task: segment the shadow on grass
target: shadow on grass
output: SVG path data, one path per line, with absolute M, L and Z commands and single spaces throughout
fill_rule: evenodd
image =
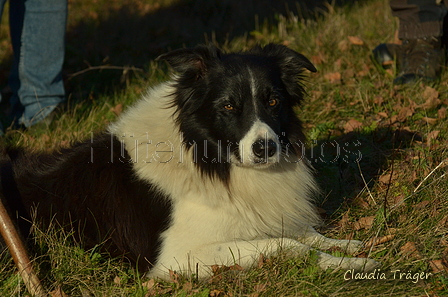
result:
M 67 77 L 93 66 L 109 65 L 122 67 L 131 66 L 147 71 L 150 63 L 157 56 L 171 49 L 182 47 L 191 47 L 201 43 L 214 42 L 224 44 L 236 37 L 250 38 L 250 32 L 265 24 L 276 25 L 278 15 L 292 13 L 302 18 L 311 18 L 326 10 L 323 0 L 285 0 L 281 1 L 271 0 L 173 0 L 171 5 L 162 7 L 153 1 L 146 2 L 129 0 L 121 4 L 104 2 L 104 6 L 99 9 L 97 5 L 93 10 L 85 11 L 88 6 L 73 6 L 70 25 L 67 34 L 67 50 L 65 72 Z M 123 83 L 134 71 L 123 71 L 123 69 L 105 69 L 89 71 L 68 80 L 67 88 L 70 93 L 80 93 L 74 97 L 85 98 L 92 94 L 97 95 L 125 87 Z M 336 5 L 357 2 L 353 1 L 336 1 Z
M 341 207 L 345 207 L 351 203 L 366 187 L 370 189 L 378 182 L 378 178 L 384 170 L 388 168 L 391 162 L 398 157 L 400 151 L 409 148 L 414 141 L 422 141 L 421 136 L 416 133 L 406 130 L 393 127 L 382 127 L 368 133 L 362 132 L 350 132 L 337 137 L 328 137 L 328 139 L 315 142 L 313 147 L 308 151 L 308 155 L 311 156 L 310 160 L 316 171 L 316 177 L 322 190 L 322 207 L 326 210 L 327 214 L 331 215 Z

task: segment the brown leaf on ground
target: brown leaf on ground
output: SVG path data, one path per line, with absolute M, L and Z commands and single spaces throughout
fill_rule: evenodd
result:
M 266 259 L 264 255 L 265 254 L 260 253 L 259 260 L 258 258 L 258 263 L 257 267 L 260 268 L 262 268 L 265 263 L 266 263 Z
M 356 36 L 349 36 L 347 37 L 351 44 L 358 45 L 364 45 L 364 41 L 360 38 Z
M 343 229 L 345 229 L 349 224 L 349 212 L 347 211 L 337 223 L 337 225 L 341 227 Z
M 426 139 L 426 143 L 429 147 L 431 145 L 434 140 L 436 140 L 440 132 L 439 130 L 434 130 L 436 131 L 432 131 L 427 134 Z
M 439 92 L 435 89 L 431 87 L 427 86 L 426 87 L 422 95 L 422 97 L 426 100 L 424 104 L 418 106 L 421 108 L 426 109 L 431 109 L 436 107 L 442 102 L 440 101 L 442 100 L 438 99 L 439 95 Z
M 220 290 L 214 289 L 215 290 L 211 290 L 209 294 L 210 297 L 218 297 L 225 296 L 225 292 Z
M 407 241 L 401 248 L 400 247 L 401 252 L 408 256 L 419 259 L 423 258 L 417 249 L 414 242 Z
M 325 62 L 326 62 L 326 58 L 324 54 L 320 52 L 316 55 L 314 55 L 310 57 L 311 62 L 315 65 L 319 65 Z
M 401 205 L 404 201 L 404 197 L 406 197 L 402 194 L 399 194 L 401 195 L 396 195 L 398 196 L 394 197 L 394 205 L 396 206 Z
M 387 113 L 385 112 L 378 112 L 378 115 L 383 118 L 388 118 L 389 117 Z
M 347 40 L 344 39 L 342 40 L 338 43 L 338 49 L 342 52 L 346 51 L 348 49 L 349 43 Z
M 445 272 L 443 271 L 448 272 L 448 263 L 446 260 L 442 259 L 440 260 L 435 260 L 429 261 L 430 266 L 433 272 L 434 273 Z
M 117 116 L 118 116 L 122 113 L 123 109 L 123 104 L 120 103 L 118 104 L 114 107 L 109 110 L 111 111 Z
M 375 95 L 374 101 L 375 105 L 380 105 L 384 102 L 384 98 L 382 96 L 378 95 L 376 97 Z
M 372 227 L 374 222 L 375 216 L 366 216 L 368 217 L 363 217 L 361 218 L 353 224 L 353 228 L 356 230 L 367 229 L 367 230 L 371 228 Z
M 340 83 L 342 78 L 341 73 L 339 72 L 331 72 L 333 73 L 328 73 L 324 75 L 324 78 L 330 82 L 331 83 Z
M 438 110 L 437 114 L 438 112 L 438 119 L 445 119 L 447 114 L 447 109 L 445 107 L 442 107 Z
M 359 196 L 355 198 L 354 198 L 352 202 L 354 206 L 358 206 L 364 209 L 369 209 L 370 207 L 369 203 L 363 197 Z
M 239 271 L 243 271 L 244 269 L 243 267 L 237 264 L 235 264 L 229 267 L 230 270 Z
M 153 279 L 151 279 L 147 281 L 142 283 L 142 286 L 148 289 L 152 289 L 155 285 L 155 280 Z
M 370 239 L 370 240 L 366 242 L 365 247 L 366 248 L 370 248 L 370 247 L 382 244 L 392 240 L 393 239 L 395 235 L 393 234 L 389 234 L 391 235 L 388 235 L 380 237 L 374 237 Z
M 425 200 L 415 205 L 414 206 L 415 209 L 424 209 L 428 206 L 429 202 L 428 200 Z
M 180 278 L 180 275 L 174 271 L 170 269 L 169 272 L 170 280 L 174 283 L 178 283 Z
M 436 118 L 422 117 L 422 120 L 428 124 L 433 125 L 437 123 L 437 119 Z
M 344 126 L 344 133 L 348 133 L 353 131 L 358 130 L 362 127 L 362 123 L 354 119 L 350 119 Z
M 414 110 L 409 107 L 402 107 L 399 112 L 397 118 L 398 121 L 400 122 L 404 122 L 407 118 L 412 116 L 414 114 Z
M 121 284 L 121 278 L 119 276 L 115 276 L 114 281 L 113 279 L 114 284 Z
M 57 287 L 57 288 L 49 293 L 50 296 L 53 297 L 68 297 L 68 295 L 63 291 L 61 287 Z
M 386 174 L 382 174 L 379 178 L 379 180 L 382 184 L 387 185 L 391 183 L 397 177 L 396 174 L 388 173 L 384 173 Z

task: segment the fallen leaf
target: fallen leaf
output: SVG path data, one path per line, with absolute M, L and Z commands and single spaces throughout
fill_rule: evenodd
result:
M 383 184 L 386 185 L 390 184 L 396 177 L 396 175 L 394 175 L 391 173 L 388 173 L 381 175 L 378 180 Z
M 437 123 L 437 119 L 436 118 L 422 117 L 422 120 L 431 125 L 433 125 Z
M 214 289 L 210 291 L 209 294 L 210 297 L 218 297 L 223 296 L 225 295 L 224 291 L 219 290 L 215 289 Z
M 179 281 L 180 275 L 178 274 L 174 271 L 170 269 L 169 268 L 169 272 L 170 280 L 174 283 L 178 283 Z
M 123 105 L 120 103 L 118 104 L 114 107 L 109 110 L 111 111 L 117 116 L 118 116 L 122 113 L 123 109 Z
M 235 264 L 229 267 L 230 270 L 239 271 L 243 271 L 244 269 L 243 267 L 237 264 Z
M 338 222 L 337 225 L 339 226 L 343 229 L 345 229 L 349 224 L 349 212 L 347 211 Z
M 420 202 L 415 205 L 414 206 L 415 209 L 424 209 L 428 206 L 429 202 L 428 200 L 423 200 L 425 201 Z
M 354 204 L 352 205 L 358 206 L 364 209 L 369 209 L 370 207 L 369 203 L 362 197 L 360 196 L 356 197 L 358 198 L 353 199 L 352 203 Z
M 433 261 L 429 261 L 430 266 L 433 272 L 436 273 L 442 272 L 444 271 L 448 272 L 448 264 L 446 261 L 442 260 L 431 260 Z
M 434 139 L 435 140 L 436 140 L 440 132 L 439 130 L 434 130 L 436 131 L 432 131 L 427 134 L 426 138 L 426 142 L 429 147 Z
M 314 55 L 310 57 L 311 61 L 314 65 L 318 65 L 324 63 L 326 60 L 326 58 L 323 53 L 318 53 L 318 55 Z
M 347 37 L 351 44 L 358 45 L 364 45 L 364 41 L 360 38 L 356 36 L 349 36 Z
M 385 112 L 378 112 L 378 115 L 382 117 L 383 118 L 388 118 L 389 117 L 387 113 Z
M 115 276 L 114 280 L 112 281 L 116 284 L 120 284 L 121 282 L 121 278 L 119 276 Z
M 404 201 L 404 197 L 406 197 L 402 194 L 399 195 L 395 197 L 394 198 L 394 205 L 396 206 L 401 205 Z
M 447 109 L 445 107 L 442 107 L 438 110 L 437 114 L 438 112 L 438 119 L 445 119 L 447 114 Z
M 421 256 L 415 245 L 415 243 L 413 242 L 408 241 L 400 248 L 401 252 L 407 255 L 408 256 L 419 259 L 421 258 Z
M 423 104 L 418 107 L 425 109 L 431 109 L 436 107 L 442 102 L 440 101 L 442 100 L 438 99 L 439 95 L 439 92 L 435 89 L 431 87 L 427 86 L 426 87 L 422 95 L 422 97 L 426 100 L 424 104 Z
M 187 292 L 188 292 L 192 291 L 193 287 L 193 284 L 191 282 L 187 282 L 183 284 L 182 289 Z
M 142 285 L 144 288 L 151 289 L 153 288 L 155 284 L 155 280 L 153 279 L 151 279 L 147 281 L 142 283 Z
M 371 228 L 372 227 L 374 222 L 375 216 L 366 216 L 368 217 L 363 217 L 361 218 L 353 224 L 353 228 L 356 230 L 367 229 L 367 230 Z
M 398 121 L 400 122 L 404 122 L 406 119 L 414 114 L 414 110 L 409 107 L 402 107 L 399 112 L 397 118 Z
M 333 73 L 328 73 L 324 75 L 324 78 L 330 82 L 331 83 L 340 83 L 342 78 L 341 73 L 339 72 L 331 72 Z
M 381 106 L 384 101 L 384 98 L 382 96 L 378 95 L 376 96 L 375 96 L 374 100 L 374 104 L 379 106 L 380 104 Z
M 348 48 L 348 41 L 344 39 L 342 40 L 338 43 L 338 49 L 343 52 L 347 50 Z
M 68 295 L 63 291 L 61 287 L 57 287 L 57 288 L 49 293 L 51 297 L 68 297 Z
M 376 237 L 372 238 L 368 241 L 366 242 L 365 247 L 366 248 L 370 248 L 370 247 L 385 243 L 393 239 L 395 235 L 393 234 L 389 234 L 391 235 L 388 235 L 380 237 Z
M 266 263 L 266 259 L 263 253 L 260 253 L 260 255 L 258 261 L 258 266 L 256 267 L 261 268 L 262 268 L 265 263 Z
M 350 119 L 344 126 L 344 133 L 348 133 L 353 131 L 358 130 L 362 127 L 362 123 L 354 119 Z

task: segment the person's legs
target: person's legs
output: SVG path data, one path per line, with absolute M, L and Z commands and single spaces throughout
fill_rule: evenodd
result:
M 399 39 L 414 39 L 432 37 L 441 37 L 443 34 L 442 27 L 443 29 L 443 19 L 447 12 L 445 5 L 443 5 L 442 1 L 432 0 L 390 0 L 390 6 L 392 11 L 392 15 L 399 18 Z
M 399 18 L 399 37 L 402 41 L 402 45 L 388 44 L 382 44 L 373 50 L 375 59 L 381 64 L 389 61 L 396 57 L 398 61 L 399 74 L 393 82 L 397 84 L 404 84 L 416 81 L 421 78 L 428 80 L 435 80 L 439 75 L 444 56 L 441 46 L 441 38 L 443 34 L 443 20 L 447 12 L 447 8 L 441 1 L 433 0 L 391 0 L 390 5 L 393 15 Z
M 65 94 L 61 71 L 63 63 L 65 46 L 65 34 L 67 18 L 67 0 L 15 0 L 10 2 L 10 19 L 11 35 L 14 52 L 14 63 L 10 78 L 10 84 L 13 94 L 11 101 L 13 108 L 14 116 L 19 119 L 19 124 L 29 127 L 45 118 L 57 105 L 65 100 Z

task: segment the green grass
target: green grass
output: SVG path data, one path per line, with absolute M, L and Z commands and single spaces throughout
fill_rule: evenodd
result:
M 119 103 L 125 108 L 134 102 L 146 88 L 167 78 L 167 68 L 153 61 L 155 57 L 169 49 L 210 41 L 217 43 L 226 50 L 243 50 L 257 43 L 280 42 L 308 56 L 318 68 L 318 73 L 309 75 L 306 84 L 308 96 L 302 108 L 296 111 L 304 123 L 309 140 L 307 153 L 316 169 L 323 193 L 318 199 L 318 206 L 325 210 L 328 226 L 322 232 L 332 238 L 355 238 L 367 242 L 376 237 L 390 239 L 363 251 L 367 255 L 381 262 L 385 279 L 345 280 L 345 271 L 323 271 L 317 268 L 312 255 L 306 259 L 292 259 L 282 255 L 261 261 L 257 267 L 247 271 L 229 270 L 209 280 L 178 279 L 173 283 L 146 280 L 121 259 L 111 259 L 96 249 L 85 251 L 73 244 L 70 235 L 57 230 L 50 232 L 39 232 L 35 239 L 38 250 L 33 257 L 40 277 L 48 292 L 61 288 L 69 296 L 441 296 L 448 295 L 448 177 L 448 119 L 443 117 L 443 109 L 448 106 L 448 72 L 444 71 L 440 81 L 431 85 L 420 83 L 410 86 L 393 86 L 392 81 L 394 75 L 376 67 L 370 59 L 371 50 L 379 43 L 393 41 L 396 24 L 389 11 L 388 1 L 379 0 L 340 6 L 334 5 L 317 13 L 307 12 L 291 1 L 286 6 L 278 3 L 275 10 L 257 10 L 257 5 L 249 1 L 243 10 L 240 1 L 196 1 L 135 1 L 71 1 L 65 72 L 71 108 L 59 116 L 49 127 L 31 128 L 26 131 L 9 131 L 1 141 L 10 145 L 25 146 L 40 150 L 50 150 L 90 136 L 90 132 L 100 130 L 117 117 L 113 110 Z M 0 253 L 0 296 L 20 296 L 27 294 L 8 253 Z M 402 273 L 433 273 L 430 277 L 414 283 L 412 279 L 399 279 L 398 269 Z M 1 51 L 0 78 L 6 75 L 11 50 Z M 7 28 L 3 19 L 0 35 L 0 43 L 8 49 Z M 429 90 L 437 90 L 435 104 L 426 104 Z M 353 44 L 348 36 L 355 36 L 364 41 L 362 45 Z M 360 126 L 353 130 L 346 123 L 355 119 Z M 361 223 L 368 217 L 374 217 L 372 224 Z M 434 264 L 446 265 L 437 273 Z M 410 114 L 403 116 L 404 108 L 410 108 Z M 91 66 L 101 67 L 81 72 Z M 425 117 L 436 119 L 429 124 Z

